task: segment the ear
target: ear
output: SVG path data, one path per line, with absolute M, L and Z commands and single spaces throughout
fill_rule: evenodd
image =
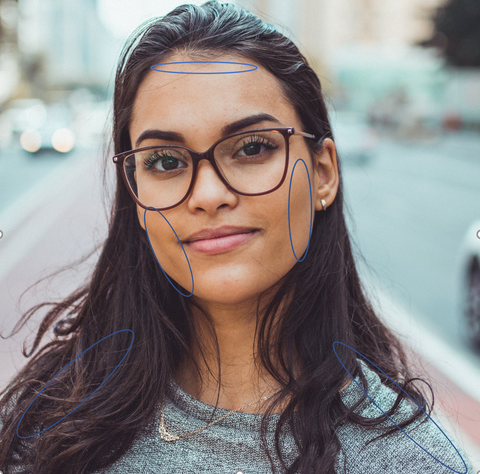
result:
M 313 195 L 315 206 L 315 210 L 318 211 L 324 210 L 321 203 L 322 198 L 326 202 L 325 209 L 334 201 L 339 185 L 339 178 L 337 164 L 336 148 L 334 141 L 330 138 L 324 138 L 321 143 L 322 145 L 320 150 L 316 152 L 314 160 L 314 186 Z

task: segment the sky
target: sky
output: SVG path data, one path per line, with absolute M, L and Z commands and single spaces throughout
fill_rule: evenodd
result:
M 179 5 L 189 3 L 199 5 L 203 4 L 206 0 L 186 0 L 182 1 L 176 0 L 99 0 L 97 5 L 99 14 L 101 20 L 114 36 L 120 39 L 126 39 L 130 33 L 134 31 L 138 26 L 146 20 L 151 18 L 165 15 Z M 229 3 L 236 3 L 230 0 Z

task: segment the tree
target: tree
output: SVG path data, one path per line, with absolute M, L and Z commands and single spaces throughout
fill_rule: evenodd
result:
M 419 46 L 437 48 L 450 65 L 458 67 L 480 67 L 480 0 L 449 0 L 447 3 L 434 10 L 432 19 L 434 26 L 434 33 L 431 38 L 421 42 L 415 43 Z

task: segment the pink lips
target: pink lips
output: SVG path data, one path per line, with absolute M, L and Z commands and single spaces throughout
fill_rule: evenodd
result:
M 248 233 L 237 234 L 216 238 L 199 240 L 191 242 L 187 244 L 193 250 L 209 254 L 214 254 L 224 252 L 235 248 L 247 242 L 253 238 L 257 231 L 253 231 Z

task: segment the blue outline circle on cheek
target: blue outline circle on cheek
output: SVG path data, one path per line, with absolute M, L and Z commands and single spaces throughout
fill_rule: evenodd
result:
M 357 351 L 351 347 L 346 344 L 339 341 L 335 341 L 332 346 L 335 354 L 345 370 L 350 376 L 360 389 L 364 392 L 377 408 L 379 408 L 382 413 L 403 432 L 406 436 L 437 461 L 449 469 L 458 474 L 468 474 L 468 468 L 463 458 L 457 449 L 448 437 L 444 432 L 426 412 L 420 406 L 417 402 L 410 397 L 399 385 L 377 366 L 367 358 Z M 411 399 L 427 416 L 437 427 L 447 439 L 454 448 L 464 463 L 466 470 L 465 472 L 460 472 L 453 469 L 448 466 L 439 460 L 428 451 L 424 448 L 412 438 L 391 419 L 372 399 L 365 391 L 346 368 L 343 363 L 340 359 L 335 349 L 335 344 L 341 344 L 347 347 L 355 352 L 365 359 L 373 365 L 385 375 Z
M 102 386 L 111 376 L 117 369 L 126 357 L 131 349 L 133 344 L 135 335 L 133 331 L 129 329 L 123 329 L 115 332 L 103 338 L 88 348 L 76 357 L 59 372 L 53 378 L 36 396 L 27 408 L 21 418 L 17 426 L 16 432 L 18 437 L 24 439 L 28 439 L 38 435 L 46 431 L 62 421 L 72 413 L 84 403 L 98 390 L 102 387 Z M 128 331 L 132 333 L 132 341 L 129 348 L 126 353 L 122 359 L 115 368 L 103 382 L 99 386 L 98 388 L 81 403 L 78 405 L 66 415 L 62 418 L 40 432 L 33 435 L 24 437 L 18 434 L 20 424 L 24 417 L 30 407 L 38 397 L 48 386 L 57 377 L 71 364 L 78 358 L 93 347 L 109 337 L 120 332 L 125 332 L 123 331 Z
M 145 209 L 144 214 L 144 221 L 145 229 L 150 246 L 154 254 L 156 260 L 162 271 L 174 289 L 178 292 L 185 297 L 189 297 L 193 294 L 194 288 L 194 280 L 192 270 L 187 256 L 183 246 L 177 235 L 175 231 L 169 222 L 161 212 L 155 208 L 150 206 Z M 174 232 L 177 239 L 181 246 L 188 263 L 190 269 L 192 281 L 192 292 L 188 295 L 181 293 L 173 284 L 163 269 L 159 262 L 150 240 L 148 233 L 146 221 L 146 213 L 148 209 L 154 210 L 158 212 L 165 220 Z
M 292 172 L 290 180 L 289 190 L 288 205 L 288 223 L 290 239 L 292 251 L 295 258 L 298 262 L 302 262 L 305 258 L 308 252 L 310 242 L 311 238 L 313 216 L 312 212 L 313 208 L 312 193 L 310 179 L 307 165 L 306 164 L 303 159 L 299 158 L 295 163 Z M 290 198 L 292 181 L 295 167 L 298 161 L 302 161 L 306 169 L 307 173 L 310 191 L 310 217 L 311 215 L 310 223 L 309 238 L 306 251 L 304 256 L 300 261 L 296 256 L 293 246 L 292 238 L 291 234 L 290 213 Z

